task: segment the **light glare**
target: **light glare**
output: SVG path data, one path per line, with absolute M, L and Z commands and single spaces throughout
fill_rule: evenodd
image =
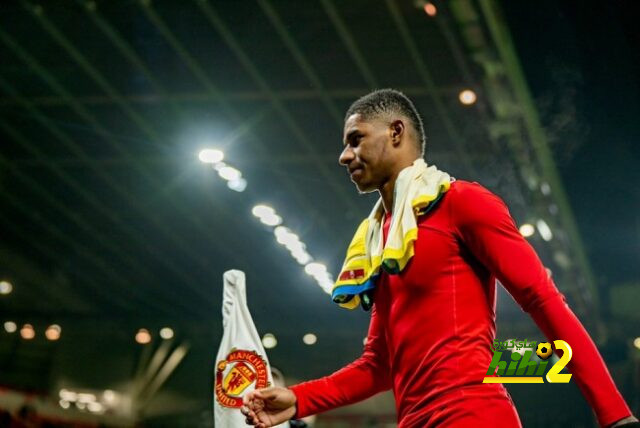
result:
M 11 321 L 8 321 L 4 323 L 4 327 L 7 333 L 13 333 L 17 331 L 17 325 L 16 323 Z
M 465 105 L 470 105 L 476 102 L 477 98 L 477 97 L 474 91 L 468 89 L 460 92 L 459 97 L 460 102 Z
M 635 338 L 633 342 L 634 346 L 638 349 L 640 349 L 640 337 L 636 337 L 638 338 Z
M 536 226 L 543 240 L 548 241 L 549 241 L 553 238 L 553 234 L 550 228 L 546 222 L 542 219 L 540 219 L 536 222 Z
M 142 344 L 147 344 L 151 342 L 151 336 L 148 330 L 144 328 L 140 328 L 142 329 L 139 329 L 135 336 L 135 339 L 137 343 Z
M 309 275 L 315 277 L 322 275 L 326 272 L 326 266 L 320 263 L 314 262 L 310 263 L 305 266 L 305 272 Z
M 0 294 L 6 295 L 11 293 L 13 289 L 13 287 L 11 283 L 7 281 L 0 281 Z
M 227 184 L 228 188 L 237 192 L 242 192 L 246 189 L 247 185 L 247 181 L 243 178 L 241 177 L 238 179 L 229 181 Z
M 61 335 L 61 328 L 58 324 L 53 324 L 48 327 L 45 332 L 45 336 L 48 340 L 53 341 L 55 341 L 59 339 Z
M 267 216 L 271 216 L 276 215 L 275 210 L 272 208 L 268 206 L 264 205 L 255 205 L 252 210 L 252 214 L 257 217 L 260 218 Z
M 159 333 L 161 338 L 167 340 L 173 338 L 174 334 L 173 330 L 172 329 L 168 327 L 165 327 L 161 329 Z
M 303 342 L 307 345 L 312 345 L 316 343 L 317 341 L 317 337 L 315 334 L 311 333 L 308 333 L 303 336 Z
M 213 149 L 205 149 L 200 151 L 199 156 L 200 161 L 204 163 L 209 163 L 214 164 L 220 162 L 224 159 L 224 155 L 222 151 Z
M 220 177 L 228 181 L 240 180 L 241 176 L 241 172 L 238 170 L 230 166 L 226 166 L 218 170 L 218 175 L 219 173 Z
M 528 223 L 526 223 L 521 225 L 519 229 L 520 233 L 523 237 L 529 237 L 533 235 L 535 231 L 534 226 Z
M 427 15 L 432 17 L 436 16 L 437 12 L 437 8 L 436 7 L 433 3 L 427 2 L 424 6 L 424 10 Z
M 30 324 L 26 324 L 21 328 L 20 333 L 22 338 L 26 340 L 30 340 L 34 338 L 35 336 L 35 331 L 32 325 Z
M 268 333 L 263 336 L 262 341 L 263 344 L 266 349 L 271 349 L 276 347 L 278 342 L 276 338 L 273 334 L 269 333 Z

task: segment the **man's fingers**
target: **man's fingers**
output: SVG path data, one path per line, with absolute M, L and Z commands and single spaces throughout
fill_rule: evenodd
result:
M 268 388 L 266 388 L 253 391 L 252 392 L 254 396 L 254 398 L 257 398 L 265 400 L 269 400 L 273 399 L 277 397 L 277 389 L 272 387 Z

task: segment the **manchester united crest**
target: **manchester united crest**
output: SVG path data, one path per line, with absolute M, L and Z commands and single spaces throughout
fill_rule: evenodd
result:
M 257 389 L 269 386 L 267 365 L 264 359 L 254 351 L 232 349 L 225 359 L 218 362 L 216 368 L 215 393 L 216 399 L 222 406 L 234 408 L 240 408 L 242 405 L 242 395 L 252 384 Z

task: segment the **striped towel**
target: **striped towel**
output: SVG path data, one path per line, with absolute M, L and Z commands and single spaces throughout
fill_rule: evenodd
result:
M 421 158 L 400 172 L 395 184 L 392 218 L 386 242 L 383 246 L 383 225 L 384 211 L 381 198 L 377 201 L 371 213 L 358 227 L 350 244 L 339 276 L 332 290 L 332 300 L 344 308 L 353 309 L 360 305 L 367 311 L 373 304 L 372 296 L 382 268 L 391 275 L 401 272 L 414 254 L 414 242 L 417 238 L 417 217 L 425 213 L 434 206 L 443 194 L 449 189 L 452 178 L 446 173 L 439 170 L 434 166 L 427 166 L 426 162 Z

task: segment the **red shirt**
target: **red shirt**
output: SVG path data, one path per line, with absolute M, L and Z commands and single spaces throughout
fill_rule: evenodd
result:
M 415 255 L 399 275 L 382 274 L 375 292 L 368 337 L 362 357 L 329 376 L 290 387 L 297 397 L 298 418 L 362 400 L 383 390 L 394 389 L 399 427 L 425 426 L 432 412 L 438 407 L 464 404 L 464 398 L 482 396 L 510 399 L 502 384 L 482 384 L 493 354 L 489 347 L 495 339 L 496 277 L 524 310 L 528 312 L 549 340 L 563 339 L 572 347 L 573 357 L 567 367 L 602 424 L 606 426 L 632 414 L 615 386 L 605 365 L 590 337 L 566 303 L 531 246 L 520 234 L 502 200 L 478 184 L 455 180 L 450 189 L 432 210 L 418 219 L 418 238 L 415 244 Z M 385 240 L 391 218 L 387 215 L 384 226 Z

